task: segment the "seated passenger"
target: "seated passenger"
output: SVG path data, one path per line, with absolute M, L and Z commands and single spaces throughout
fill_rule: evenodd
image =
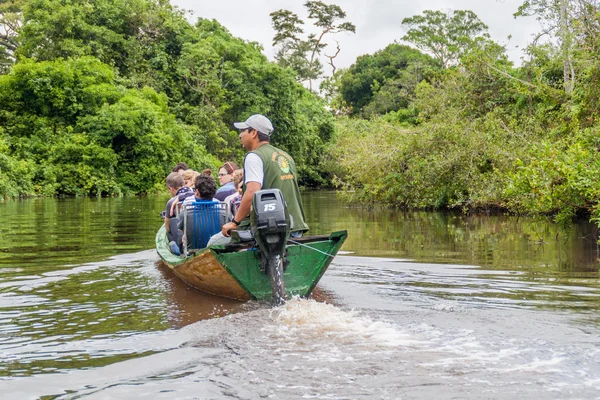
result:
M 177 226 L 177 213 L 172 211 L 173 209 L 172 204 L 182 196 L 192 196 L 193 194 L 192 190 L 184 185 L 183 178 L 176 172 L 171 172 L 166 179 L 166 185 L 172 197 L 166 204 L 164 225 L 166 229 L 170 248 L 172 249 L 173 253 L 178 255 L 177 253 L 181 247 L 182 236 Z
M 197 249 L 206 247 L 208 241 L 211 236 L 220 231 L 220 227 L 226 222 L 226 208 L 224 203 L 221 203 L 213 198 L 216 192 L 216 184 L 213 178 L 206 175 L 200 174 L 196 179 L 194 197 L 187 198 L 183 204 L 183 209 L 179 217 L 178 224 L 178 228 L 182 231 L 184 244 L 186 254 L 190 249 Z
M 184 162 L 178 162 L 172 170 L 172 172 L 176 172 L 180 174 L 189 169 L 188 165 Z
M 237 169 L 234 173 L 234 184 L 237 188 L 237 192 L 227 197 L 224 202 L 227 206 L 227 222 L 231 222 L 237 212 L 241 202 L 242 196 L 242 189 L 244 178 L 244 169 Z M 212 236 L 206 246 L 219 245 L 225 245 L 231 242 L 231 237 L 225 237 L 220 231 L 218 233 Z
M 200 175 L 199 172 L 189 169 L 181 173 L 185 186 L 189 187 L 193 194 L 195 182 L 196 177 Z M 171 214 L 178 214 L 181 209 L 181 205 L 186 198 L 193 197 L 189 192 L 185 192 L 178 196 L 178 198 L 172 205 Z
M 234 193 L 225 198 L 224 202 L 226 203 L 227 207 L 228 221 L 232 220 L 239 207 L 241 201 L 242 195 L 242 189 L 244 172 L 243 169 L 236 169 L 233 174 L 233 182 L 235 187 L 237 188 L 237 192 Z
M 231 162 L 227 162 L 219 168 L 219 182 L 221 186 L 214 197 L 220 201 L 224 201 L 226 197 L 237 192 L 237 189 L 233 182 L 233 174 L 235 170 L 239 169 L 239 166 L 236 164 Z
M 200 175 L 200 173 L 194 170 L 190 169 L 188 169 L 182 173 L 182 176 L 184 180 L 184 184 L 189 187 L 194 191 L 195 187 L 195 183 L 196 177 Z

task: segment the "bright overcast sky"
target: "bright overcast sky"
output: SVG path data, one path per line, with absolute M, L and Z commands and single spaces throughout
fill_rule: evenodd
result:
M 521 49 L 531 42 L 532 35 L 540 31 L 540 27 L 536 19 L 520 17 L 516 19 L 512 16 L 524 0 L 354 0 L 339 0 L 335 1 L 323 0 L 328 4 L 338 4 L 347 14 L 346 20 L 355 24 L 357 34 L 343 33 L 328 36 L 340 42 L 341 51 L 336 60 L 336 67 L 349 67 L 360 55 L 373 53 L 400 39 L 405 33 L 401 25 L 402 19 L 419 14 L 424 10 L 472 10 L 489 28 L 489 32 L 493 40 L 502 45 L 506 45 L 509 58 L 518 65 L 523 54 Z M 306 13 L 303 5 L 306 0 L 223 0 L 219 1 L 193 0 L 170 0 L 173 5 L 193 12 L 191 19 L 194 23 L 198 17 L 215 19 L 223 25 L 234 35 L 248 41 L 256 41 L 263 46 L 265 55 L 272 60 L 274 55 L 274 50 L 271 44 L 274 32 L 271 26 L 270 13 L 280 9 L 286 9 L 296 13 L 305 21 L 305 32 L 311 32 Z M 328 47 L 324 52 L 331 55 L 335 53 L 335 42 L 329 42 L 334 44 Z M 330 75 L 330 70 L 325 67 L 325 73 Z M 512 36 L 509 42 L 508 35 Z

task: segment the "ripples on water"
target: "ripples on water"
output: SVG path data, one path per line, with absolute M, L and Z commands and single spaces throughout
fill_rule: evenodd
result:
M 396 258 L 337 256 L 311 300 L 294 299 L 278 309 L 259 302 L 240 303 L 203 294 L 179 282 L 159 261 L 152 247 L 157 215 L 164 199 L 117 199 L 95 201 L 19 204 L 26 216 L 19 225 L 29 233 L 14 243 L 3 230 L 0 242 L 0 388 L 3 398 L 222 398 L 255 399 L 259 398 L 380 399 L 413 398 L 529 398 L 533 399 L 596 398 L 600 387 L 598 274 L 594 248 L 586 238 L 588 227 L 576 228 L 558 244 L 550 239 L 556 232 L 552 226 L 517 229 L 509 219 L 499 219 L 501 230 L 488 219 L 480 223 L 454 216 L 438 217 L 420 213 L 383 215 L 379 220 L 369 213 L 344 209 L 325 196 L 333 206 L 329 214 L 310 217 L 315 234 L 344 227 L 341 213 L 352 222 L 346 251 L 362 254 L 396 254 Z M 69 217 L 73 226 L 65 241 L 55 236 Z M 547 244 L 540 245 L 530 240 L 532 229 L 543 234 Z M 313 211 L 321 201 L 318 193 L 306 200 Z M 62 210 L 75 209 L 87 213 L 84 221 Z M 9 208 L 0 209 L 0 218 L 10 221 Z M 145 221 L 143 230 L 131 228 L 136 221 Z M 479 260 L 481 266 L 467 265 L 464 260 Z M 481 226 L 489 223 L 494 229 L 485 234 Z
M 41 396 L 108 398 L 130 398 L 144 395 L 160 398 L 355 398 L 479 398 L 480 394 L 492 398 L 565 398 L 571 396 L 593 397 L 600 386 L 598 362 L 598 325 L 580 323 L 585 314 L 556 311 L 552 300 L 512 302 L 509 298 L 522 291 L 518 274 L 508 274 L 500 285 L 471 267 L 412 263 L 399 260 L 338 256 L 322 283 L 318 301 L 296 299 L 275 310 L 265 304 L 229 302 L 182 287 L 172 287 L 179 282 L 158 264 L 152 251 L 146 251 L 77 267 L 63 274 L 54 272 L 51 280 L 31 279 L 27 287 L 18 282 L 22 295 L 13 297 L 18 303 L 3 303 L 3 307 L 25 311 L 3 316 L 2 336 L 10 336 L 28 326 L 40 329 L 0 346 L 10 379 L 1 380 L 0 387 L 14 399 Z M 78 286 L 88 281 L 91 287 L 104 282 L 116 282 L 111 291 L 123 299 L 103 300 L 102 290 L 87 291 L 89 300 L 52 301 L 51 288 L 56 284 Z M 158 294 L 135 301 L 124 297 L 150 287 Z M 588 296 L 589 288 L 570 288 L 571 296 Z M 137 276 L 138 285 L 129 284 L 126 275 Z M 564 291 L 564 287 L 547 285 L 548 291 Z M 428 286 L 421 285 L 429 276 L 434 281 Z M 43 293 L 35 297 L 26 294 L 33 290 Z M 483 296 L 487 291 L 500 293 L 496 296 Z M 51 372 L 61 372 L 60 380 Z

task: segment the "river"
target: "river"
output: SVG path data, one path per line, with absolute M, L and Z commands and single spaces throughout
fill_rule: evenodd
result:
M 578 399 L 600 398 L 600 289 L 597 236 L 593 225 L 580 222 L 564 232 L 547 220 L 505 216 L 356 209 L 341 203 L 332 192 L 316 191 L 303 194 L 311 233 L 320 234 L 347 228 L 349 237 L 310 299 L 294 299 L 275 309 L 262 302 L 241 303 L 203 294 L 178 281 L 159 261 L 153 243 L 166 197 L 91 199 L 32 199 L 0 203 L 0 389 L 2 399 L 124 399 L 145 397 L 155 399 Z

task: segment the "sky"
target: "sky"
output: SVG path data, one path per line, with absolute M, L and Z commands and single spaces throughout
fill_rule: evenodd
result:
M 513 15 L 525 0 L 356 0 L 321 0 L 327 4 L 338 4 L 347 15 L 346 21 L 352 22 L 356 27 L 356 33 L 340 33 L 329 36 L 329 47 L 325 50 L 325 54 L 333 55 L 336 51 L 334 38 L 340 43 L 341 51 L 335 61 L 337 68 L 346 68 L 353 64 L 358 56 L 373 53 L 384 48 L 395 40 L 402 44 L 401 38 L 405 33 L 400 22 L 405 18 L 420 14 L 425 10 L 471 10 L 489 27 L 488 31 L 494 41 L 506 47 L 509 58 L 517 65 L 521 65 L 521 59 L 524 55 L 522 51 L 532 40 L 533 35 L 541 31 L 539 23 L 532 17 L 514 19 Z M 272 61 L 276 52 L 272 46 L 273 31 L 269 14 L 280 9 L 286 9 L 295 13 L 305 21 L 305 32 L 311 32 L 304 6 L 305 0 L 223 0 L 219 1 L 195 0 L 171 0 L 172 4 L 191 12 L 190 21 L 195 22 L 199 17 L 217 20 L 235 36 L 245 40 L 258 42 L 264 47 L 263 53 Z M 325 73 L 330 75 L 330 67 L 326 65 Z

